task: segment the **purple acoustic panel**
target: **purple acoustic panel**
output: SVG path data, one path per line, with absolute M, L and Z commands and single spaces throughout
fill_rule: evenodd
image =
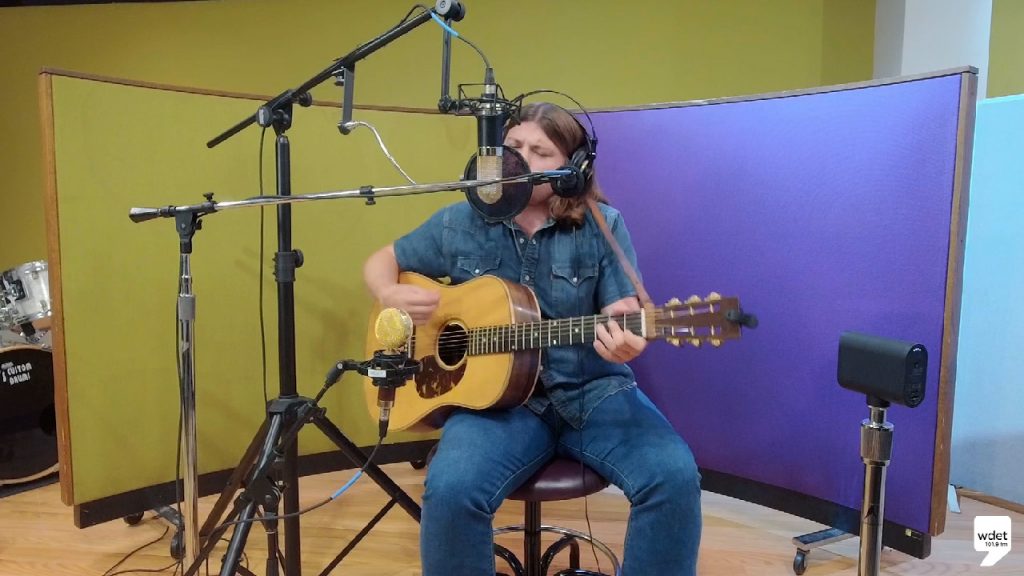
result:
M 717 349 L 678 349 L 656 342 L 635 365 L 640 383 L 692 447 L 700 467 L 860 510 L 864 470 L 859 447 L 860 422 L 869 415 L 864 396 L 840 388 L 835 380 L 839 333 L 849 330 L 923 343 L 929 351 L 926 401 L 915 409 L 893 406 L 887 419 L 895 425 L 893 458 L 888 469 L 886 519 L 928 535 L 936 445 L 939 368 L 944 332 L 947 281 L 961 89 L 967 74 L 953 74 L 888 84 L 712 104 L 596 113 L 593 117 L 600 143 L 596 165 L 599 181 L 611 200 L 624 214 L 637 249 L 646 286 L 656 301 L 716 292 L 738 296 L 744 308 L 760 317 L 760 327 Z

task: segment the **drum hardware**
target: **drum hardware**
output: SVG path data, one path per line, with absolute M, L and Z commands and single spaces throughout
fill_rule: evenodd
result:
M 49 346 L 47 339 L 52 315 L 49 286 L 48 265 L 46 261 L 32 261 L 4 271 L 0 275 L 0 327 L 20 335 L 25 343 Z

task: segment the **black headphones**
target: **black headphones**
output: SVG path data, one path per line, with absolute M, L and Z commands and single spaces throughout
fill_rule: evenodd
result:
M 540 89 L 519 95 L 512 100 L 516 123 L 520 122 L 519 113 L 523 99 L 537 94 L 548 93 L 560 95 L 575 103 L 586 117 L 591 129 L 587 130 L 573 113 L 566 111 L 577 123 L 584 135 L 584 143 L 570 154 L 568 164 L 559 169 L 569 171 L 570 175 L 556 179 L 551 182 L 552 189 L 556 195 L 566 198 L 575 198 L 583 195 L 586 188 L 593 176 L 598 140 L 592 119 L 589 113 L 577 100 L 565 93 L 548 89 Z

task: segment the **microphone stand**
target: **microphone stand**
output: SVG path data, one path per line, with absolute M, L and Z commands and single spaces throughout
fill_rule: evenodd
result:
M 244 472 L 255 466 L 255 474 L 262 474 L 272 464 L 279 464 L 273 482 L 261 482 L 262 476 L 249 475 L 257 486 L 247 486 L 240 500 L 247 499 L 247 504 L 235 508 L 242 521 L 233 533 L 221 572 L 225 576 L 241 570 L 238 563 L 257 506 L 252 493 L 257 493 L 269 515 L 277 518 L 278 495 L 283 492 L 285 539 L 282 562 L 286 576 L 301 576 L 301 560 L 298 509 L 298 446 L 296 440 L 298 429 L 313 416 L 307 400 L 298 396 L 296 382 L 294 292 L 295 270 L 303 264 L 302 252 L 292 248 L 291 208 L 288 202 L 279 202 L 278 207 L 278 249 L 275 255 L 275 278 L 278 288 L 279 396 L 267 407 L 267 417 L 232 477 L 215 508 L 222 514 L 228 495 L 238 490 Z M 209 534 L 216 522 L 212 512 L 202 531 L 197 531 L 198 499 L 196 488 L 198 481 L 195 410 L 195 368 L 192 346 L 194 334 L 195 298 L 191 288 L 191 240 L 202 216 L 216 210 L 210 194 L 206 203 L 197 206 L 159 209 L 140 214 L 133 209 L 131 219 L 138 222 L 159 216 L 175 216 L 181 244 L 178 319 L 180 334 L 178 344 L 181 367 L 179 374 L 182 399 L 183 434 L 182 441 L 186 470 L 184 481 L 185 541 L 186 576 L 194 575 L 224 530 L 209 536 L 199 553 L 200 534 Z M 291 196 L 290 145 L 286 132 L 291 127 L 293 103 L 308 107 L 312 102 L 310 90 L 331 77 L 340 76 L 345 84 L 344 117 L 350 120 L 355 63 L 433 18 L 436 11 L 446 18 L 461 19 L 463 12 L 458 2 L 439 0 L 434 11 L 425 10 L 353 50 L 295 89 L 287 90 L 260 107 L 255 114 L 241 121 L 207 143 L 212 148 L 254 123 L 275 129 L 276 138 L 277 198 L 287 198 Z M 420 507 L 375 466 L 367 466 L 366 456 L 321 413 L 317 425 L 353 461 L 366 467 L 368 473 L 418 521 Z M 268 523 L 268 574 L 276 575 L 279 556 L 275 519 Z
M 277 507 L 283 494 L 287 500 L 290 487 L 297 496 L 297 469 L 294 458 L 289 462 L 298 432 L 307 423 L 312 422 L 354 463 L 362 468 L 391 498 L 385 506 L 330 564 L 328 570 L 336 566 L 394 505 L 399 504 L 415 521 L 420 519 L 421 507 L 377 466 L 327 418 L 317 402 L 345 370 L 355 369 L 371 377 L 377 387 L 394 387 L 413 375 L 418 366 L 415 362 L 378 353 L 366 364 L 339 363 L 328 379 L 328 384 L 315 399 L 299 397 L 294 390 L 272 401 L 267 410 L 268 416 L 251 442 L 215 504 L 201 530 L 186 533 L 186 552 L 193 551 L 183 576 L 194 576 L 227 528 L 226 523 L 238 522 L 222 564 L 221 576 L 250 573 L 238 564 L 259 504 L 274 519 L 266 520 L 268 539 L 268 559 L 267 574 L 276 575 L 280 555 L 277 538 Z M 174 218 L 180 238 L 181 279 L 178 312 L 182 337 L 179 341 L 182 385 L 188 432 L 183 443 L 195 462 L 194 365 L 192 347 L 195 300 L 192 290 L 190 258 L 194 233 L 201 228 L 200 218 L 223 210 L 274 205 L 284 209 L 293 203 L 337 199 L 362 199 L 372 206 L 377 197 L 400 196 L 455 190 L 501 183 L 536 182 L 548 181 L 564 176 L 566 171 L 557 170 L 492 180 L 470 180 L 376 188 L 367 185 L 356 189 L 301 195 L 260 196 L 238 201 L 216 202 L 212 193 L 204 194 L 205 202 L 193 205 L 130 209 L 128 218 L 137 223 L 160 218 Z M 286 531 L 284 563 L 285 574 L 298 569 L 298 547 L 291 549 Z M 185 505 L 196 507 L 197 503 L 195 475 L 185 474 Z M 231 499 L 242 487 L 244 492 L 235 500 L 235 508 L 225 521 L 221 521 Z M 293 514 L 299 507 L 286 501 L 284 514 Z M 282 519 L 286 527 L 298 521 L 297 515 Z M 192 538 L 205 537 L 200 546 Z M 191 510 L 185 520 L 197 518 Z M 283 464 L 271 475 L 275 464 Z
M 192 522 L 182 522 L 178 525 L 184 529 L 184 561 L 195 564 L 198 552 L 199 538 L 195 520 L 198 516 L 197 465 L 197 430 L 195 414 L 195 360 L 193 352 L 195 309 L 195 298 L 192 288 L 191 263 L 192 243 L 195 232 L 201 229 L 201 216 L 212 211 L 212 194 L 206 194 L 207 202 L 196 209 L 179 212 L 175 217 L 176 229 L 179 236 L 179 292 L 177 308 L 177 339 L 182 427 L 181 445 L 188 469 L 183 479 L 183 506 L 186 516 Z

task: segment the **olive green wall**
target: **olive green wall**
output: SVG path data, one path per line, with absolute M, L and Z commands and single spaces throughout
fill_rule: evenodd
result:
M 468 17 L 456 27 L 487 53 L 505 90 L 511 94 L 542 86 L 567 91 L 591 107 L 696 99 L 775 91 L 869 79 L 872 71 L 874 0 L 700 0 L 619 2 L 610 0 L 514 1 L 467 0 Z M 0 81 L 4 94 L 0 125 L 5 141 L 0 158 L 0 199 L 5 211 L 5 239 L 0 245 L 0 270 L 46 256 L 42 194 L 43 182 L 36 76 L 41 68 L 51 67 L 155 82 L 270 95 L 306 80 L 338 57 L 396 23 L 413 4 L 407 1 L 295 0 L 223 0 L 170 3 L 97 5 L 0 9 L 0 36 L 4 42 Z M 440 30 L 430 22 L 358 65 L 357 103 L 433 108 L 439 96 Z M 480 82 L 483 70 L 476 55 L 461 42 L 454 46 L 453 81 L 467 83 Z M 318 99 L 338 101 L 341 91 L 327 84 L 314 92 Z M 465 158 L 438 158 L 458 173 Z M 220 125 L 210 126 L 211 137 L 239 119 L 226 117 Z
M 1024 93 L 1024 36 L 1021 32 L 1024 28 L 1024 3 L 1017 0 L 993 0 L 987 97 L 996 97 Z

